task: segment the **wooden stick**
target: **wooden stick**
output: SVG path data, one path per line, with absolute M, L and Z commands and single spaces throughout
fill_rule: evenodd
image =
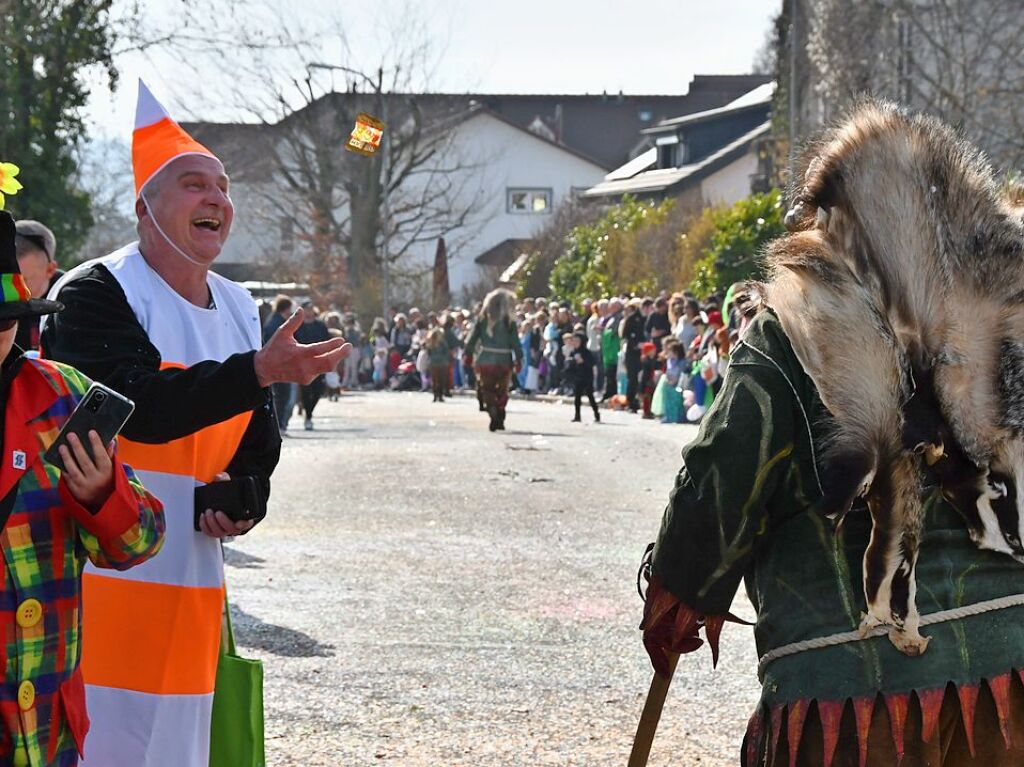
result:
M 646 767 L 653 741 L 671 682 L 679 657 L 678 653 L 668 653 L 669 667 L 669 677 L 665 678 L 654 672 L 646 702 L 639 721 L 629 761 L 627 767 Z

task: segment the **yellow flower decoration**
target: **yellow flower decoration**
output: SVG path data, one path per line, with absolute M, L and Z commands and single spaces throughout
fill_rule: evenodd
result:
M 0 211 L 4 208 L 4 194 L 13 195 L 23 188 L 21 183 L 15 178 L 20 171 L 19 167 L 13 164 L 0 162 Z

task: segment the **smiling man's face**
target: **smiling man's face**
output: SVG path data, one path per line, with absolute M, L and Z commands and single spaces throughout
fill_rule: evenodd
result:
M 212 263 L 219 254 L 229 234 L 233 218 L 233 205 L 229 196 L 229 180 L 220 161 L 212 157 L 193 155 L 176 159 L 160 172 L 153 189 L 144 189 L 146 201 L 152 209 L 139 219 L 144 225 L 146 216 L 154 215 L 159 225 L 174 244 L 199 262 Z M 163 239 L 155 232 L 156 240 Z

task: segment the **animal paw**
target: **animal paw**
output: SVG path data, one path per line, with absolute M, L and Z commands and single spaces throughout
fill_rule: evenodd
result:
M 919 452 L 923 453 L 927 466 L 933 466 L 947 456 L 944 446 L 940 441 L 938 444 L 933 444 L 921 445 Z
M 892 626 L 891 618 L 881 618 L 872 613 L 864 613 L 859 626 L 858 631 L 862 639 L 868 638 L 874 635 L 875 629 L 881 626 Z
M 922 655 L 925 651 L 930 641 L 930 637 L 925 637 L 915 630 L 910 630 L 893 627 L 888 631 L 888 637 L 891 643 L 901 652 L 910 657 L 916 657 Z
M 803 215 L 803 205 L 802 201 L 798 201 L 786 212 L 784 219 L 784 225 L 787 230 L 791 232 L 798 231 L 799 222 Z

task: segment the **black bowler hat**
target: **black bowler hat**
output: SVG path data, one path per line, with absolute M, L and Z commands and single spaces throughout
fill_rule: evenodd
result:
M 16 251 L 16 224 L 8 211 L 0 211 L 0 292 L 0 321 L 5 320 L 37 317 L 61 311 L 65 307 L 61 303 L 44 299 L 33 298 L 21 273 Z

